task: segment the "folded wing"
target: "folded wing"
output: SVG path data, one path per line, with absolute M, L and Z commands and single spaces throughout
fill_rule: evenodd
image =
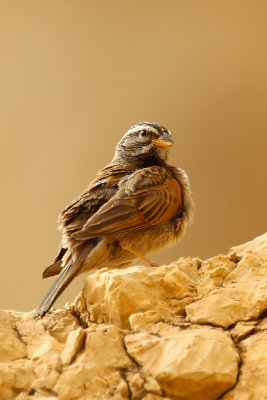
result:
M 72 237 L 83 240 L 88 238 L 118 234 L 126 232 L 133 232 L 147 229 L 162 222 L 178 217 L 182 209 L 182 197 L 181 188 L 177 180 L 170 175 L 167 170 L 162 171 L 162 168 L 152 167 L 138 171 L 129 178 L 124 183 L 113 197 L 96 212 L 85 224 L 81 230 L 72 234 Z

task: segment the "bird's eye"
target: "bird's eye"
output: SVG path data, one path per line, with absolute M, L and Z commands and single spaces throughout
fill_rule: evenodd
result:
M 144 137 L 145 135 L 146 137 L 147 132 L 144 130 L 143 129 L 140 133 L 140 135 Z

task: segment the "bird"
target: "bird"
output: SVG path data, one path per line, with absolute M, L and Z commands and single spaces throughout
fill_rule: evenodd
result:
M 44 270 L 42 277 L 46 278 L 58 275 L 34 314 L 34 318 L 43 317 L 50 309 L 56 300 L 73 279 L 82 273 L 95 271 L 102 268 L 112 269 L 128 267 L 138 258 L 142 259 L 152 267 L 158 266 L 146 257 L 147 253 L 161 249 L 180 240 L 184 233 L 188 224 L 193 219 L 194 207 L 189 180 L 185 171 L 179 167 L 172 166 L 167 163 L 169 148 L 174 145 L 171 132 L 163 126 L 154 122 L 141 122 L 132 126 L 123 136 L 116 146 L 115 154 L 111 162 L 97 173 L 95 178 L 84 191 L 69 204 L 59 215 L 58 224 L 59 229 L 62 233 L 62 240 L 59 251 L 52 264 Z

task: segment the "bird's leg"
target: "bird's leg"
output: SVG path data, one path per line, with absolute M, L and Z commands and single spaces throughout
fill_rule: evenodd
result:
M 150 265 L 150 266 L 154 267 L 158 267 L 159 265 L 156 263 L 154 263 L 150 260 L 132 248 L 128 246 L 126 246 L 123 242 L 119 241 L 120 246 L 125 250 L 135 255 L 139 258 L 140 258 Z

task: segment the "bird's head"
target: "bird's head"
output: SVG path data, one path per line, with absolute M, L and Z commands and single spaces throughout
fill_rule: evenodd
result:
M 121 157 L 130 161 L 135 160 L 145 161 L 154 159 L 156 161 L 167 161 L 168 148 L 174 144 L 171 138 L 171 133 L 163 126 L 153 122 L 141 122 L 131 127 L 121 139 L 116 148 L 115 156 Z

